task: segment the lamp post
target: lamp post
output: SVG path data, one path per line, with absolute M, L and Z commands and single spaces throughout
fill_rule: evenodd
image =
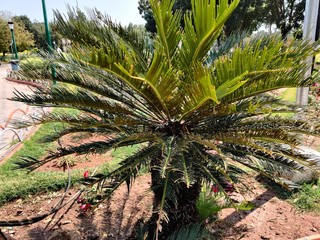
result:
M 48 22 L 47 17 L 46 7 L 45 0 L 42 0 L 42 4 L 44 20 L 46 36 L 47 40 L 48 48 L 49 48 L 49 52 L 51 53 L 53 52 L 52 43 L 50 32 L 49 26 Z M 51 66 L 51 70 L 53 81 L 54 86 L 56 83 L 56 81 L 54 80 L 56 76 L 56 73 L 54 65 Z
M 12 43 L 14 55 L 15 59 L 18 59 L 18 54 L 15 40 L 14 33 L 14 23 L 11 21 L 9 21 L 8 24 L 11 31 L 12 39 Z

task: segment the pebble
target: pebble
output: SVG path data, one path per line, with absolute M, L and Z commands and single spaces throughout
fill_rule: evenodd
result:
M 284 229 L 289 230 L 291 230 L 291 226 L 284 226 Z
M 264 235 L 260 236 L 261 238 L 262 239 L 266 240 L 271 239 L 271 237 Z

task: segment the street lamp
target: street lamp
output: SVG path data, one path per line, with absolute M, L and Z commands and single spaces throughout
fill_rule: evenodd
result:
M 52 43 L 50 32 L 49 26 L 47 18 L 46 5 L 45 0 L 42 0 L 42 4 L 44 20 L 46 36 L 47 40 L 48 48 L 49 48 L 49 52 L 51 53 L 53 52 Z M 56 80 L 55 82 L 56 74 L 56 73 L 54 65 L 51 66 L 51 71 L 53 80 L 53 84 L 56 85 Z
M 11 31 L 12 37 L 12 44 L 14 53 L 15 59 L 18 59 L 18 54 L 15 40 L 14 33 L 14 23 L 11 21 L 9 21 L 8 24 Z

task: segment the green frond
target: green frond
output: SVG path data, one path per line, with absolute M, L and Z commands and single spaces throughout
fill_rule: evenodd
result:
M 214 60 L 212 67 L 213 78 L 215 81 L 213 84 L 218 86 L 230 80 L 240 76 L 246 72 L 247 73 L 244 77 L 245 83 L 232 94 L 223 100 L 229 103 L 265 92 L 284 87 L 302 86 L 309 83 L 310 79 L 306 80 L 304 75 L 309 66 L 305 60 L 313 51 L 313 46 L 305 42 L 298 43 L 294 41 L 289 45 L 285 45 L 285 42 L 279 41 L 275 38 L 268 38 L 250 42 L 238 47 L 234 47 L 233 51 Z
M 73 154 L 79 155 L 88 154 L 100 154 L 105 153 L 110 150 L 113 149 L 118 142 L 124 138 L 122 136 L 116 137 L 110 137 L 106 137 L 106 140 L 102 141 L 86 142 L 75 146 L 71 146 L 57 149 L 56 151 L 52 152 L 42 160 L 38 160 L 31 157 L 24 157 L 21 161 L 17 163 L 18 168 L 25 168 L 29 170 L 29 171 L 33 171 L 38 168 L 49 162 L 61 157 L 66 156 Z
M 192 12 L 185 14 L 185 25 L 184 34 L 182 38 L 181 55 L 181 63 L 183 66 L 188 68 L 192 62 L 202 61 L 205 56 L 212 46 L 215 41 L 218 37 L 222 29 L 224 24 L 228 18 L 235 9 L 239 2 L 239 0 L 231 1 L 230 5 L 228 0 L 221 0 L 217 5 L 217 1 L 203 0 L 192 0 Z
M 186 226 L 183 227 L 173 233 L 169 238 L 169 240 L 200 240 L 205 239 L 210 236 L 204 233 L 203 225 L 199 223 L 196 224 L 193 224 Z
M 181 12 L 178 11 L 174 14 L 172 10 L 175 0 L 161 0 L 163 1 L 155 0 L 150 0 L 150 5 L 153 12 L 158 34 L 155 40 L 156 41 L 155 48 L 155 53 L 156 57 L 164 56 L 166 57 L 161 57 L 167 67 L 171 67 L 173 61 L 175 61 L 174 57 L 177 50 L 178 50 L 179 44 L 181 37 L 180 26 Z M 150 71 L 154 68 L 159 68 L 155 64 L 151 64 Z
M 169 181 L 169 172 L 167 172 L 165 176 L 164 182 L 163 189 L 162 197 L 159 205 L 158 214 L 158 218 L 156 224 L 157 224 L 156 227 L 155 238 L 158 239 L 159 234 L 162 230 L 162 229 L 161 225 L 163 221 L 169 222 L 169 219 L 165 210 L 165 204 L 167 196 L 167 193 L 169 185 L 168 183 Z

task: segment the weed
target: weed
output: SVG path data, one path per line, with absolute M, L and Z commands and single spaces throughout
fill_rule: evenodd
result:
M 304 184 L 300 190 L 291 196 L 290 202 L 294 204 L 295 206 L 304 211 L 311 211 L 320 213 L 320 179 L 319 179 L 316 184 Z

